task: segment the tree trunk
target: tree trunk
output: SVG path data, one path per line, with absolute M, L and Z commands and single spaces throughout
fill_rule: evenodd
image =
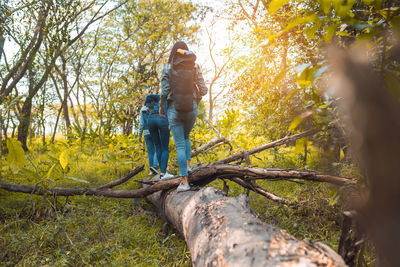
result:
M 32 98 L 27 97 L 22 107 L 20 114 L 20 122 L 18 126 L 18 128 L 17 139 L 21 142 L 22 146 L 22 148 L 26 151 L 28 151 L 27 143 L 27 139 L 29 131 L 30 124 L 31 118 Z
M 2 140 L 3 124 L 3 112 L 1 108 L 0 109 L 0 157 L 2 156 L 2 152 L 3 148 L 2 144 Z
M 43 123 L 42 126 L 42 132 L 43 130 L 42 134 L 43 132 L 42 139 L 42 143 L 44 147 L 46 144 L 46 132 L 45 123 Z
M 133 122 L 134 107 L 130 106 L 126 112 L 127 119 L 126 120 L 124 126 L 123 133 L 126 135 L 132 134 Z
M 71 138 L 70 134 L 71 132 L 71 128 L 70 130 L 71 125 L 68 108 L 68 101 L 67 101 L 69 94 L 69 88 L 67 79 L 67 75 L 66 60 L 64 55 L 62 53 L 61 57 L 62 61 L 62 69 L 59 73 L 63 82 L 64 96 L 62 104 L 64 119 L 67 133 L 67 137 L 69 141 Z
M 68 139 L 72 138 L 70 136 L 71 128 L 70 130 L 71 124 L 69 114 L 68 107 L 68 103 L 69 102 L 65 101 L 65 104 L 63 106 L 63 112 L 67 134 Z M 66 88 L 64 92 L 64 95 L 65 99 L 67 99 L 68 95 L 68 88 Z
M 176 190 L 157 192 L 147 197 L 150 202 L 154 204 L 167 220 L 175 226 L 178 231 L 184 238 L 191 253 L 193 266 L 325 266 L 346 266 L 341 257 L 329 248 L 325 251 L 311 244 L 296 239 L 284 231 L 261 221 L 252 214 L 246 197 L 242 195 L 236 198 L 226 197 L 223 192 L 211 187 L 207 187 L 197 191 L 190 191 L 176 194 Z
M 1 34 L 0 37 L 0 61 L 3 54 L 3 51 L 5 40 L 3 36 L 3 34 Z
M 55 137 L 57 130 L 59 120 L 62 109 L 62 104 L 57 114 L 56 120 L 55 123 L 53 132 L 52 137 L 50 142 L 53 143 L 54 143 Z
M 303 166 L 305 169 L 307 165 L 308 149 L 308 145 L 306 140 L 304 143 L 304 155 L 303 162 Z

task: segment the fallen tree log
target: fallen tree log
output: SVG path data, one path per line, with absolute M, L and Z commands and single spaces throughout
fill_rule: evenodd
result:
M 325 182 L 340 185 L 355 184 L 356 180 L 352 179 L 321 174 L 316 172 L 291 170 L 271 169 L 262 169 L 223 164 L 217 165 L 202 166 L 194 170 L 189 176 L 189 182 L 201 186 L 205 185 L 222 176 L 225 178 L 242 178 L 245 180 L 257 179 L 282 180 L 300 179 L 312 181 Z M 99 187 L 75 188 L 65 188 L 57 187 L 46 189 L 36 186 L 17 184 L 10 184 L 0 180 L 0 188 L 8 191 L 17 192 L 40 195 L 50 194 L 56 196 L 91 195 L 118 198 L 138 198 L 145 197 L 155 192 L 162 190 L 166 190 L 174 188 L 179 185 L 180 181 L 177 176 L 174 180 L 158 181 L 147 187 L 134 190 L 121 190 L 111 189 L 115 186 L 127 181 L 145 168 L 141 165 L 125 177 Z M 260 193 L 258 189 L 254 191 Z
M 284 231 L 261 221 L 252 214 L 247 201 L 244 195 L 234 198 L 225 196 L 223 192 L 207 186 L 199 191 L 191 191 L 180 193 L 173 190 L 157 192 L 146 197 L 170 223 L 174 225 L 179 233 L 183 236 L 190 251 L 193 266 L 346 266 L 341 257 L 326 245 L 319 248 L 311 244 L 296 239 Z

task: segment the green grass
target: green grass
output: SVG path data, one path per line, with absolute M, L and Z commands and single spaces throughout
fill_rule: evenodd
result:
M 10 266 L 38 266 L 47 264 L 53 266 L 97 266 L 101 265 L 120 266 L 190 266 L 190 257 L 183 240 L 172 232 L 167 235 L 162 233 L 163 221 L 157 218 L 148 204 L 132 200 L 108 199 L 100 197 L 90 197 L 82 196 L 70 198 L 59 197 L 55 205 L 52 199 L 44 200 L 40 197 L 17 194 L 2 195 L 2 208 L 0 213 L 2 221 L 0 232 L 3 247 L 0 253 L 1 265 Z

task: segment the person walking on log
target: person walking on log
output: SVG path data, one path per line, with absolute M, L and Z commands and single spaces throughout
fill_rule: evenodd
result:
M 189 136 L 197 117 L 198 109 L 198 103 L 201 99 L 201 97 L 207 94 L 208 90 L 203 78 L 199 65 L 195 63 L 196 56 L 191 50 L 190 52 L 187 45 L 184 41 L 179 41 L 174 44 L 169 57 L 168 63 L 164 68 L 162 73 L 161 88 L 161 98 L 159 112 L 160 116 L 166 117 L 164 103 L 167 102 L 167 115 L 170 127 L 175 143 L 178 163 L 180 175 L 182 179 L 176 191 L 181 192 L 190 190 L 190 186 L 188 182 L 188 172 L 190 172 L 191 146 Z
M 144 136 L 144 141 L 145 141 L 148 158 L 148 162 L 150 170 L 150 175 L 154 175 L 158 174 L 158 162 L 155 147 L 155 145 L 151 137 L 148 125 L 148 121 L 151 110 L 149 104 L 145 103 L 141 110 L 140 116 L 140 120 L 139 125 L 140 125 L 139 132 L 139 141 L 141 144 L 142 140 L 142 136 Z
M 156 154 L 160 169 L 161 179 L 168 179 L 174 177 L 172 174 L 166 172 L 169 156 L 169 146 L 170 132 L 168 124 L 168 119 L 164 116 L 159 116 L 159 109 L 160 95 L 156 94 L 146 96 L 146 101 L 151 109 L 148 124 L 151 137 L 155 145 Z

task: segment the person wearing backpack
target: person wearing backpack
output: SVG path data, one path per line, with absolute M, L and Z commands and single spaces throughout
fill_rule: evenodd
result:
M 148 158 L 148 162 L 150 170 L 150 174 L 154 175 L 158 174 L 157 168 L 158 166 L 158 162 L 155 147 L 155 145 L 151 137 L 148 125 L 148 120 L 151 110 L 149 110 L 149 106 L 145 104 L 141 109 L 139 126 L 140 124 L 139 133 L 139 142 L 142 142 L 142 136 L 144 136 L 144 139 L 146 146 Z
M 174 177 L 174 176 L 166 171 L 168 163 L 169 155 L 169 145 L 170 133 L 168 119 L 164 116 L 159 116 L 159 109 L 160 95 L 156 94 L 146 96 L 146 101 L 151 109 L 150 115 L 148 121 L 150 135 L 155 145 L 156 154 L 160 169 L 161 179 L 168 179 Z
M 177 158 L 180 175 L 182 179 L 176 191 L 181 192 L 190 190 L 190 186 L 187 178 L 190 171 L 191 149 L 189 135 L 194 125 L 198 111 L 198 103 L 201 99 L 201 97 L 207 94 L 208 90 L 203 78 L 199 65 L 195 63 L 196 55 L 191 51 L 189 51 L 187 44 L 182 41 L 178 41 L 174 45 L 169 56 L 168 63 L 164 68 L 162 73 L 161 88 L 161 97 L 159 111 L 160 116 L 165 116 L 165 109 L 167 112 L 169 124 L 175 143 L 177 154 Z M 167 101 L 167 110 L 163 105 Z

